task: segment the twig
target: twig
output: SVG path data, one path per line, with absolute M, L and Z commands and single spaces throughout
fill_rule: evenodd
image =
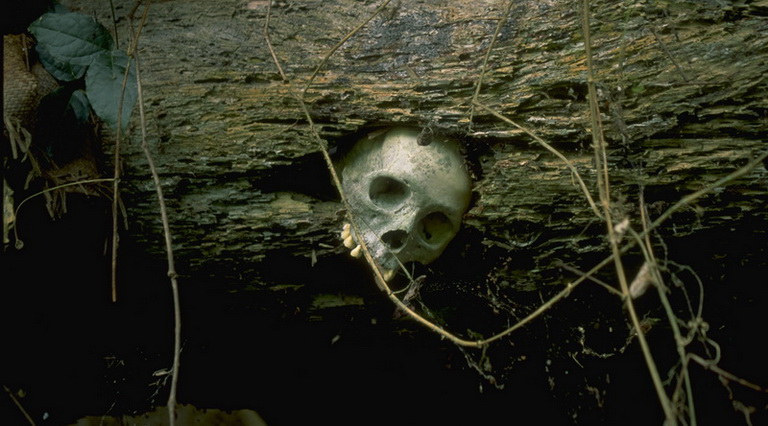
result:
M 130 56 L 124 77 L 119 101 L 117 117 L 117 132 L 114 149 L 113 160 L 114 163 L 112 197 L 112 233 L 111 256 L 111 296 L 112 302 L 117 302 L 117 256 L 119 240 L 118 231 L 119 186 L 121 176 L 120 157 L 122 126 L 122 111 L 124 94 L 127 83 L 129 70 L 131 65 Z
M 95 179 L 91 179 L 67 183 L 44 189 L 29 196 L 22 200 L 16 207 L 14 212 L 15 222 L 13 229 L 14 229 L 14 237 L 16 241 L 16 248 L 19 249 L 23 246 L 23 241 L 19 239 L 17 230 L 18 218 L 18 213 L 22 206 L 28 201 L 38 196 L 57 190 L 73 186 L 79 186 L 85 184 L 104 182 L 110 182 L 114 180 L 113 178 L 99 178 Z
M 131 60 L 136 49 L 139 37 L 135 37 L 127 49 L 128 61 L 122 83 L 118 106 L 116 127 L 117 133 L 115 143 L 113 160 L 114 164 L 113 181 L 112 227 L 111 270 L 111 279 L 112 301 L 117 302 L 117 253 L 119 242 L 119 238 L 117 230 L 118 226 L 118 208 L 120 204 L 119 193 L 119 184 L 121 176 L 120 155 L 122 128 L 122 115 L 125 91 L 130 71 L 132 65 Z M 131 16 L 141 2 L 141 0 L 137 0 L 135 5 L 131 12 Z M 143 26 L 146 16 L 144 16 L 140 25 Z
M 644 241 L 638 233 L 631 228 L 628 230 L 637 242 L 643 253 L 645 260 L 654 266 L 652 268 L 653 280 L 657 289 L 657 293 L 667 316 L 669 324 L 674 336 L 681 365 L 680 370 L 685 387 L 686 399 L 688 406 L 689 417 L 691 426 L 697 425 L 693 391 L 688 370 L 688 359 L 686 356 L 686 347 L 687 343 L 683 337 L 678 325 L 678 319 L 673 310 L 666 293 L 667 289 L 658 268 L 658 262 L 654 255 L 648 229 L 649 222 L 645 213 L 645 208 L 644 199 L 641 194 L 640 201 L 641 222 L 643 229 Z M 677 399 L 679 383 L 673 396 L 673 399 Z
M 3 385 L 3 387 L 6 392 L 11 399 L 17 407 L 22 413 L 31 426 L 35 426 L 36 423 L 34 421 L 11 391 L 7 386 Z
M 677 422 L 675 417 L 647 341 L 641 327 L 632 299 L 629 295 L 629 288 L 621 259 L 621 254 L 614 230 L 611 211 L 610 188 L 608 172 L 606 143 L 603 135 L 597 98 L 593 70 L 589 19 L 590 15 L 589 0 L 583 0 L 581 17 L 587 68 L 587 81 L 591 123 L 597 173 L 598 188 L 609 238 L 613 258 L 620 286 L 625 299 L 628 313 L 636 333 L 651 377 L 668 424 L 672 425 Z
M 140 102 L 139 109 L 142 130 L 142 148 L 145 153 L 155 186 L 163 229 L 167 259 L 168 269 L 167 274 L 170 280 L 173 298 L 174 320 L 174 357 L 173 361 L 171 386 L 167 403 L 169 412 L 170 425 L 174 426 L 175 422 L 176 392 L 178 380 L 180 360 L 181 324 L 179 289 L 177 279 L 178 275 L 175 268 L 171 234 L 167 211 L 160 179 L 146 139 L 146 129 L 143 105 Z M 143 100 L 142 86 L 138 69 L 138 54 L 137 56 L 137 71 L 138 93 L 139 102 Z
M 696 191 L 681 198 L 679 201 L 669 208 L 650 224 L 649 230 L 654 229 L 669 218 L 672 214 L 691 203 L 702 196 L 748 173 L 753 169 L 761 164 L 768 156 L 768 149 L 751 160 L 744 166 L 716 181 Z
M 115 46 L 118 50 L 120 45 L 119 41 L 119 38 L 117 26 L 117 22 L 114 4 L 113 0 L 109 0 L 109 4 L 111 9 L 111 15 L 115 40 Z
M 176 420 L 175 415 L 177 402 L 176 398 L 180 364 L 181 342 L 181 319 L 179 290 L 173 252 L 172 239 L 166 204 L 159 175 L 147 141 L 146 122 L 143 104 L 143 88 L 142 84 L 138 49 L 134 49 L 136 64 L 138 101 L 141 130 L 141 145 L 146 157 L 156 191 L 163 229 L 168 269 L 167 274 L 170 280 L 173 299 L 174 317 L 174 353 L 171 382 L 167 404 L 170 425 L 174 426 Z M 136 44 L 140 33 L 146 21 L 150 4 L 149 0 L 145 6 L 138 32 L 133 38 Z
M 458 345 L 470 347 L 483 347 L 523 327 L 555 304 L 568 296 L 580 283 L 610 262 L 611 256 L 594 267 L 583 276 L 570 283 L 561 291 L 529 315 L 511 327 L 486 339 L 478 340 L 468 340 L 461 338 L 429 321 L 401 301 L 386 283 L 381 268 L 373 258 L 365 242 L 361 239 L 360 244 L 364 257 L 371 267 L 377 285 L 395 305 L 413 319 L 436 333 Z M 290 92 L 299 104 L 309 125 L 311 132 L 321 149 L 322 154 L 331 175 L 332 181 L 340 196 L 342 204 L 347 211 L 353 231 L 358 235 L 362 235 L 355 220 L 350 213 L 351 209 L 344 192 L 339 178 L 324 142 L 318 133 L 302 95 L 298 95 L 292 84 L 282 71 L 282 67 L 279 61 L 269 38 L 269 23 L 271 3 L 269 3 L 264 28 L 265 40 L 269 51 L 285 83 L 289 85 Z M 348 36 L 343 40 L 349 40 Z
M 445 330 L 426 319 L 414 311 L 397 298 L 395 294 L 388 286 L 384 278 L 380 267 L 372 257 L 365 242 L 361 239 L 360 244 L 364 257 L 371 267 L 377 284 L 387 295 L 390 300 L 410 317 L 436 333 L 458 345 L 470 347 L 483 347 L 510 334 L 526 325 L 554 305 L 564 299 L 579 285 L 588 278 L 607 265 L 613 260 L 614 254 L 610 255 L 572 282 L 533 312 L 514 325 L 488 338 L 479 340 L 469 340 L 463 339 Z M 348 202 L 342 188 L 340 180 L 326 148 L 325 143 L 319 135 L 303 98 L 297 94 L 290 81 L 284 73 L 270 40 L 269 33 L 269 24 L 271 3 L 269 3 L 264 28 L 265 41 L 277 68 L 285 83 L 289 85 L 291 95 L 297 100 L 308 123 L 313 136 L 319 145 L 325 161 L 331 175 L 333 183 L 340 195 L 342 204 L 350 216 L 350 222 L 355 233 L 361 235 L 356 222 L 351 216 Z M 659 226 L 677 210 L 718 186 L 709 186 L 685 198 L 671 208 L 649 226 L 646 233 Z M 635 241 L 631 241 L 620 249 L 618 253 L 623 254 L 635 245 Z M 763 156 L 750 163 L 750 169 L 761 163 L 761 159 L 768 155 L 768 150 Z M 744 175 L 749 170 L 740 170 L 733 175 Z M 348 40 L 349 36 L 343 39 Z
M 661 39 L 658 34 L 655 30 L 652 24 L 649 24 L 648 28 L 652 34 L 663 51 L 672 62 L 674 66 L 680 75 L 684 82 L 689 82 L 689 80 L 669 50 L 666 45 Z
M 743 379 L 721 368 L 712 361 L 704 359 L 698 355 L 693 353 L 689 353 L 688 358 L 694 361 L 706 369 L 710 370 L 727 379 L 738 383 L 744 386 L 760 392 L 768 392 L 768 389 L 763 388 L 760 386 Z
M 567 284 L 566 288 L 561 291 L 540 306 L 533 312 L 512 326 L 501 332 L 477 343 L 481 346 L 486 345 L 500 339 L 505 336 L 521 328 L 562 300 L 571 294 L 572 291 L 590 275 L 600 269 L 599 267 L 595 267 L 583 276 Z M 605 262 L 606 264 L 610 262 Z
M 491 40 L 485 54 L 480 70 L 480 74 L 478 78 L 470 107 L 468 122 L 471 130 L 474 113 L 474 106 L 478 103 L 478 99 L 481 89 L 485 74 L 486 73 L 489 59 L 497 38 L 502 28 L 506 22 L 509 14 L 514 3 L 514 1 L 510 0 L 502 16 L 499 20 L 496 27 Z
M 373 258 L 365 242 L 361 239 L 360 244 L 364 257 L 371 267 L 377 285 L 395 305 L 413 319 L 443 337 L 458 345 L 470 347 L 482 347 L 505 336 L 522 327 L 540 315 L 552 306 L 567 297 L 578 284 L 583 282 L 585 278 L 579 278 L 572 282 L 564 289 L 525 318 L 509 328 L 489 338 L 480 340 L 469 340 L 461 338 L 431 322 L 403 303 L 389 287 L 383 275 L 381 268 Z M 334 184 L 340 196 L 342 204 L 348 213 L 353 231 L 358 235 L 362 235 L 355 220 L 350 213 L 351 209 L 344 192 L 339 178 L 324 142 L 318 133 L 302 95 L 297 95 L 290 81 L 286 79 L 285 83 L 289 85 L 291 94 L 298 102 L 309 124 L 310 131 L 320 147 Z M 265 40 L 278 69 L 282 70 L 269 37 L 266 36 Z M 589 271 L 586 275 L 592 274 L 609 262 L 605 262 Z M 268 19 L 265 23 L 265 34 L 268 36 L 268 27 L 269 23 Z M 267 17 L 271 16 L 269 10 L 271 3 L 268 7 Z M 351 36 L 346 36 L 343 40 L 348 40 Z M 374 13 L 379 13 L 380 8 Z M 365 21 L 369 22 L 371 18 Z
M 606 290 L 615 295 L 622 296 L 623 298 L 623 293 L 615 288 L 609 284 L 595 277 L 588 275 L 582 271 L 569 265 L 568 265 L 561 261 L 559 261 L 554 265 L 576 274 L 597 284 L 605 288 Z
M 283 82 L 288 83 L 289 80 L 284 72 L 280 63 L 272 46 L 269 30 L 269 25 L 271 17 L 271 5 L 272 1 L 268 0 L 267 10 L 263 32 L 266 44 L 281 77 Z
M 471 341 L 460 338 L 445 330 L 424 318 L 400 301 L 387 284 L 381 268 L 373 258 L 364 240 L 360 239 L 360 243 L 363 255 L 371 267 L 377 285 L 397 307 L 401 309 L 412 318 L 435 332 L 457 344 L 464 346 L 471 346 L 478 347 L 482 346 L 482 342 Z M 289 85 L 290 93 L 298 102 L 310 127 L 310 131 L 317 142 L 320 148 L 334 184 L 340 196 L 342 204 L 348 213 L 351 226 L 357 235 L 362 235 L 357 223 L 351 213 L 350 206 L 342 187 L 340 179 L 323 140 L 316 129 L 310 113 L 303 98 L 303 93 L 299 95 L 288 78 L 284 82 Z M 265 22 L 265 31 L 267 47 L 276 63 L 278 69 L 283 70 L 268 36 L 269 20 Z M 269 11 L 272 3 L 268 4 L 267 18 L 271 17 Z M 379 13 L 382 8 L 380 6 L 375 13 Z M 344 36 L 344 40 L 348 40 L 350 36 Z M 369 22 L 372 18 L 365 20 Z
M 505 122 L 523 131 L 531 137 L 543 147 L 551 152 L 563 161 L 575 176 L 590 206 L 597 217 L 602 219 L 603 217 L 595 203 L 586 185 L 575 166 L 561 153 L 537 135 L 525 127 L 520 125 L 496 111 L 485 105 L 477 101 L 473 101 L 473 104 L 485 110 Z
M 324 67 L 328 60 L 333 54 L 337 50 L 382 11 L 383 11 L 392 0 L 386 0 L 363 22 L 345 36 L 331 49 L 330 49 L 317 66 L 302 91 L 302 97 L 304 96 L 316 77 L 320 70 Z

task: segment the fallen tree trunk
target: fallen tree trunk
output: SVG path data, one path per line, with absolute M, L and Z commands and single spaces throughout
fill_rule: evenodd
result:
M 476 200 L 465 225 L 482 232 L 488 245 L 506 248 L 537 234 L 537 251 L 569 257 L 563 241 L 584 245 L 578 251 L 604 250 L 594 235 L 604 232 L 600 225 L 583 234 L 581 230 L 596 221 L 565 164 L 522 132 L 472 104 L 474 91 L 480 83 L 478 101 L 528 128 L 565 154 L 594 189 L 586 83 L 585 56 L 578 3 L 519 2 L 512 7 L 485 62 L 484 57 L 500 19 L 505 18 L 501 7 L 482 2 L 391 4 L 331 56 L 303 96 L 319 132 L 332 147 L 351 143 L 349 137 L 367 126 L 403 123 L 461 136 L 476 167 Z M 338 254 L 341 217 L 321 156 L 290 86 L 282 82 L 263 35 L 267 2 L 211 4 L 163 2 L 153 6 L 140 42 L 144 89 L 151 136 L 173 213 L 171 220 L 180 259 L 207 270 L 218 264 L 234 275 L 258 271 L 271 251 L 291 250 L 295 256 L 320 259 Z M 749 156 L 765 147 L 761 134 L 765 126 L 765 3 L 724 6 L 694 2 L 672 6 L 626 5 L 597 2 L 592 7 L 592 40 L 602 120 L 610 145 L 611 178 L 616 198 L 626 198 L 627 215 L 637 218 L 638 188 L 645 188 L 645 202 L 662 210 L 683 195 L 712 182 L 748 161 Z M 380 3 L 319 2 L 277 3 L 273 8 L 269 31 L 276 54 L 296 90 L 301 89 L 326 53 L 357 25 L 369 17 Z M 748 212 L 765 212 L 750 193 L 763 190 L 754 171 L 739 186 L 704 202 L 709 219 L 701 226 L 677 229 L 677 233 L 699 232 L 736 220 Z M 141 152 L 127 152 L 129 216 L 153 224 L 153 194 Z M 142 226 L 146 235 L 157 235 L 158 226 Z M 111 19 L 102 8 L 93 12 L 103 20 Z
M 541 297 L 575 278 L 562 264 L 586 271 L 609 254 L 605 225 L 594 213 L 567 164 L 499 114 L 523 126 L 569 158 L 597 201 L 596 176 L 589 111 L 586 58 L 579 2 L 515 1 L 506 15 L 504 3 L 481 1 L 393 2 L 324 60 L 344 37 L 373 14 L 381 2 L 338 1 L 273 2 L 268 29 L 274 52 L 291 84 L 283 81 L 264 35 L 268 1 L 167 1 L 153 4 L 138 44 L 150 141 L 163 182 L 180 271 L 188 280 L 214 282 L 228 289 L 280 293 L 281 308 L 310 312 L 309 319 L 328 318 L 341 306 L 364 312 L 366 301 L 304 287 L 337 279 L 323 275 L 351 265 L 338 237 L 345 215 L 321 154 L 324 146 L 338 157 L 363 133 L 378 126 L 409 125 L 460 138 L 475 178 L 473 203 L 450 250 L 427 272 L 440 283 L 427 293 L 438 306 L 458 300 L 441 294 L 447 285 L 464 286 L 459 295 L 478 298 L 488 311 L 469 321 L 451 313 L 441 318 L 464 334 L 487 334 L 533 311 Z M 768 1 L 729 2 L 623 3 L 600 1 L 591 4 L 591 43 L 601 122 L 608 142 L 608 158 L 614 216 L 640 230 L 641 207 L 654 219 L 685 196 L 737 170 L 765 149 Z M 764 238 L 768 211 L 764 168 L 757 167 L 672 216 L 657 232 L 677 255 L 678 241 L 709 241 L 700 253 L 682 253 L 683 258 L 725 259 L 741 255 L 741 261 L 765 267 L 764 246 L 750 238 Z M 162 259 L 161 228 L 157 217 L 154 188 L 138 142 L 124 148 L 125 175 L 122 188 L 130 225 L 124 236 L 132 249 Z M 555 351 L 562 355 L 579 346 L 577 329 L 587 323 L 607 329 L 624 314 L 617 312 L 572 326 L 573 335 Z M 70 0 L 72 8 L 111 22 L 108 5 Z M 755 250 L 730 252 L 707 239 L 733 234 Z M 120 39 L 127 44 L 127 6 L 117 6 Z M 296 95 L 304 101 L 323 143 L 316 141 Z M 634 271 L 643 263 L 638 250 L 627 256 Z M 591 295 L 572 305 L 589 309 L 596 296 Z M 282 296 L 286 288 L 301 296 Z M 505 351 L 503 363 L 515 364 Z

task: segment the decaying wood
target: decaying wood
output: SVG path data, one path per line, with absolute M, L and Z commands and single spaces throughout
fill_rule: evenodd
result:
M 184 2 L 166 1 L 154 4 L 140 46 L 150 134 L 169 199 L 178 257 L 193 270 L 256 281 L 271 252 L 320 261 L 343 253 L 337 236 L 343 215 L 300 109 L 279 75 L 262 36 L 267 1 Z M 535 271 L 551 268 L 556 259 L 577 259 L 581 253 L 604 251 L 602 227 L 593 214 L 565 164 L 525 135 L 480 108 L 470 108 L 485 54 L 505 3 L 485 1 L 395 2 L 334 54 L 306 92 L 305 99 L 316 124 L 332 150 L 344 151 L 354 134 L 369 126 L 403 122 L 462 137 L 476 174 L 475 201 L 464 226 L 483 235 L 483 246 L 514 253 L 522 247 L 536 252 Z M 644 188 L 645 202 L 659 212 L 685 194 L 732 171 L 765 146 L 762 137 L 765 125 L 767 2 L 693 2 L 620 4 L 600 1 L 592 4 L 593 47 L 602 117 L 609 139 L 612 183 L 623 215 L 636 220 L 639 188 Z M 515 2 L 489 57 L 478 101 L 532 130 L 565 154 L 592 188 L 594 184 L 586 92 L 585 58 L 577 2 L 523 2 Z M 380 2 L 316 1 L 274 3 L 270 31 L 277 55 L 295 87 L 303 87 L 326 52 L 377 8 Z M 764 170 L 756 170 L 734 186 L 702 201 L 698 219 L 674 224 L 678 235 L 734 224 L 749 216 L 766 217 L 765 200 L 753 196 L 764 191 Z M 148 173 L 137 146 L 127 152 L 125 186 L 129 214 L 136 223 L 129 232 L 138 239 L 155 242 L 159 233 Z M 105 6 L 73 1 L 72 7 L 108 22 L 111 18 Z M 117 8 L 119 17 L 130 11 L 127 3 Z M 526 280 L 535 283 L 542 277 L 533 272 Z

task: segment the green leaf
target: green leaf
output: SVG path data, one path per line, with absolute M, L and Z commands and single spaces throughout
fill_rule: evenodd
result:
M 43 50 L 57 61 L 66 64 L 87 66 L 98 56 L 113 49 L 113 41 L 110 33 L 100 24 L 90 17 L 79 13 L 55 13 L 51 12 L 43 15 L 29 26 L 29 30 L 35 37 L 38 43 L 44 46 Z
M 71 109 L 77 119 L 81 123 L 87 123 L 89 119 L 90 115 L 90 103 L 85 92 L 78 89 L 73 92 L 68 103 L 67 108 Z
M 137 96 L 137 88 L 135 66 L 124 51 L 115 50 L 96 57 L 85 74 L 86 94 L 96 114 L 109 125 L 116 129 L 119 121 L 121 125 L 121 130 L 125 129 L 128 123 L 131 112 L 136 102 Z M 124 95 L 123 93 L 122 115 L 118 121 L 118 110 L 125 74 L 130 64 Z
M 47 71 L 57 80 L 66 82 L 76 80 L 82 77 L 85 73 L 87 66 L 80 65 L 76 65 L 66 62 L 61 62 L 48 52 L 45 44 L 38 43 L 36 46 L 36 51 L 41 62 Z

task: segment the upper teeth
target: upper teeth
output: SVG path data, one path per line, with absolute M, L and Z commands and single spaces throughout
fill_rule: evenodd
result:
M 343 241 L 344 246 L 351 249 L 350 255 L 358 259 L 362 254 L 362 249 L 361 245 L 357 244 L 352 236 L 351 227 L 350 223 L 344 223 L 340 236 Z M 394 276 L 397 270 L 392 270 L 382 269 L 382 275 L 385 281 L 390 281 Z

